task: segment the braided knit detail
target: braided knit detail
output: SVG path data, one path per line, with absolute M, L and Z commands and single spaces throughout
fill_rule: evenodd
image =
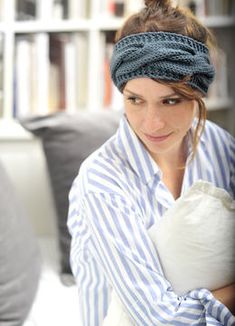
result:
M 122 87 L 128 80 L 136 78 L 145 77 L 162 80 L 171 81 L 180 81 L 189 76 L 188 84 L 192 87 L 201 91 L 205 96 L 214 77 L 214 68 L 210 61 L 208 48 L 202 43 L 195 40 L 189 37 L 174 33 L 166 32 L 147 32 L 132 35 L 125 37 L 115 44 L 111 62 L 111 76 L 114 83 L 121 92 Z

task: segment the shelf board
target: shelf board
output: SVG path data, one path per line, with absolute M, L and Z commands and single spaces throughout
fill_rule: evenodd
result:
M 77 20 L 68 20 L 70 21 L 62 20 L 56 20 L 48 22 L 39 21 L 15 22 L 13 26 L 13 29 L 15 33 L 26 33 L 47 32 L 63 32 L 84 31 L 89 31 L 91 28 L 91 24 L 89 20 L 87 19 L 81 19 Z
M 105 16 L 101 16 L 97 19 L 94 19 L 94 26 L 99 30 L 105 31 L 108 30 L 114 30 L 114 31 L 119 29 L 122 25 L 124 21 L 124 19 L 122 18 L 108 16 L 104 15 Z
M 0 22 L 0 33 L 5 33 L 7 30 L 7 24 L 3 22 Z
M 231 16 L 219 15 L 217 16 L 210 16 L 198 17 L 199 19 L 209 27 L 224 27 L 235 26 L 235 17 Z M 114 17 L 105 15 L 98 17 L 96 24 L 97 22 L 97 28 L 101 30 L 119 29 L 122 25 L 126 19 L 125 17 L 123 18 Z M 96 19 L 93 20 L 96 21 Z
M 222 110 L 226 110 L 232 108 L 234 106 L 234 102 L 232 98 L 212 98 L 210 99 L 206 99 L 204 100 L 207 108 L 210 111 Z
M 15 33 L 25 33 L 46 32 L 77 31 L 106 30 L 116 30 L 121 27 L 123 22 L 123 18 L 115 18 L 107 16 L 91 19 L 67 20 L 53 20 L 49 22 L 31 21 L 15 22 L 13 25 L 13 29 Z
M 103 31 L 108 30 L 116 30 L 120 28 L 125 20 L 125 18 L 114 17 L 107 15 L 99 15 L 98 17 L 92 18 L 82 18 L 71 20 L 61 20 L 53 19 L 49 21 L 42 21 L 38 20 L 32 21 L 15 21 L 10 24 L 6 24 L 6 22 L 0 22 L 0 32 L 5 32 L 10 29 L 16 33 L 25 33 L 44 32 L 77 31 L 89 31 L 95 29 Z M 235 17 L 229 16 L 224 16 L 209 16 L 199 17 L 199 19 L 209 27 L 222 27 L 235 26 Z

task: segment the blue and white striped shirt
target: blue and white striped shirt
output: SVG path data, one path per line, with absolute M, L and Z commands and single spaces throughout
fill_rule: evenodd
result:
M 172 325 L 176 326 L 191 325 L 235 325 L 235 319 L 227 308 L 213 297 L 210 291 L 203 289 L 196 289 L 181 297 L 177 296 L 173 291 L 169 282 L 165 279 L 152 242 L 147 232 L 148 228 L 158 219 L 162 218 L 163 214 L 174 202 L 174 198 L 161 180 L 161 171 L 151 157 L 130 127 L 124 116 L 116 133 L 83 163 L 78 176 L 75 180 L 71 189 L 69 198 L 70 202 L 68 222 L 68 226 L 72 236 L 71 255 L 71 265 L 78 285 L 80 310 L 83 326 L 101 326 L 109 304 L 111 290 L 113 287 L 129 313 L 135 325 L 147 326 L 154 325 Z M 235 145 L 234 138 L 213 123 L 207 122 L 194 160 L 187 164 L 182 187 L 182 194 L 198 179 L 206 180 L 226 190 L 234 196 L 235 182 Z

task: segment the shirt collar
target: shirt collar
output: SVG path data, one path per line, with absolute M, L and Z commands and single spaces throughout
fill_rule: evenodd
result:
M 117 135 L 118 145 L 126 161 L 128 161 L 134 170 L 140 177 L 142 181 L 146 184 L 157 174 L 160 172 L 160 169 L 137 136 L 132 129 L 129 124 L 127 120 L 125 114 L 120 122 L 120 124 Z
M 119 128 L 117 134 L 118 146 L 120 149 L 125 160 L 129 162 L 131 166 L 134 170 L 140 177 L 145 184 L 149 183 L 155 175 L 161 175 L 161 170 L 151 156 L 130 126 L 127 119 L 125 115 L 121 119 Z M 193 132 L 195 128 L 197 123 L 197 119 L 195 119 L 193 123 L 192 127 L 189 131 L 186 137 L 187 137 L 188 154 L 187 163 L 190 159 L 192 154 L 192 150 Z M 200 139 L 200 143 L 205 146 L 206 146 L 204 133 L 203 132 Z

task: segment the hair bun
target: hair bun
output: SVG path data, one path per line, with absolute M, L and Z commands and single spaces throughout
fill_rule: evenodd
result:
M 159 8 L 167 8 L 171 7 L 172 3 L 171 5 L 171 0 L 145 0 L 144 2 L 146 7 L 151 10 L 155 10 Z

